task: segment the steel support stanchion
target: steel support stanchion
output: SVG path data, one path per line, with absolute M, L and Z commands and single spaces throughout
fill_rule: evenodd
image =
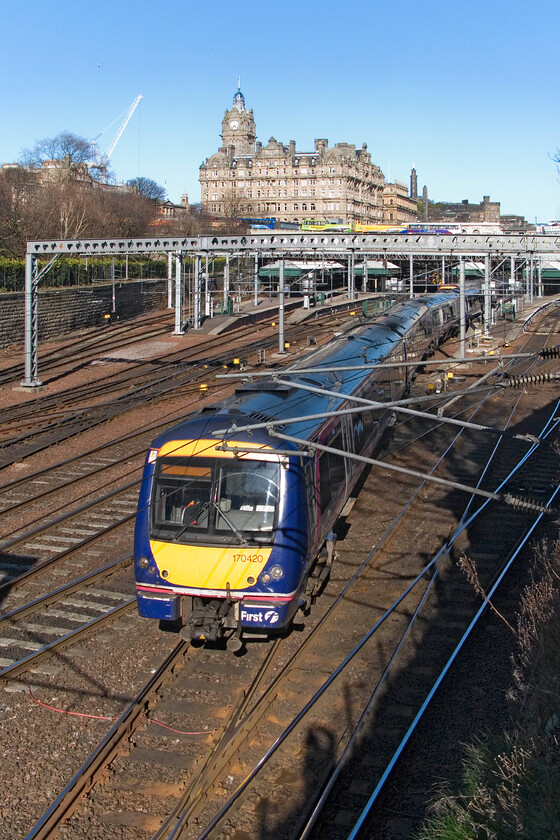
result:
M 182 262 L 181 255 L 175 255 L 175 327 L 173 333 L 175 335 L 183 335 L 182 324 Z
M 283 257 L 280 261 L 279 270 L 279 353 L 285 353 L 284 336 L 284 296 L 285 292 L 284 285 L 284 260 Z
M 485 335 L 488 335 L 491 327 L 491 294 L 490 271 L 490 259 L 489 255 L 485 255 L 484 262 L 485 267 L 484 272 L 484 331 Z
M 465 304 L 465 268 L 464 257 L 460 256 L 460 270 L 459 274 L 460 278 L 460 314 L 459 318 L 460 324 L 460 357 L 465 359 L 466 347 L 466 327 Z
M 26 254 L 25 287 L 25 378 L 20 384 L 24 387 L 35 387 L 43 384 L 38 377 L 38 259 L 35 255 Z
M 224 268 L 223 300 L 224 311 L 226 311 L 227 306 L 229 301 L 230 277 L 230 257 L 229 252 L 226 256 L 226 260 Z
M 173 255 L 171 252 L 168 255 L 167 286 L 168 306 L 169 310 L 173 308 Z
M 194 272 L 194 302 L 193 325 L 194 329 L 200 329 L 201 325 L 201 259 L 199 254 L 195 255 Z

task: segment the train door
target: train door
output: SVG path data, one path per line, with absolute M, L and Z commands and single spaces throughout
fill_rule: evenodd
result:
M 347 441 L 347 435 L 343 431 L 339 418 L 337 418 L 324 428 L 319 438 L 319 443 L 337 450 L 339 452 L 331 452 L 321 451 L 319 457 L 319 497 L 321 516 L 325 515 L 329 508 L 334 507 L 334 503 L 346 493 L 346 459 L 343 454 L 345 445 Z
M 307 458 L 304 467 L 305 476 L 308 516 L 308 525 L 311 545 L 317 542 L 318 536 L 317 530 L 318 528 L 318 520 L 319 500 L 317 476 L 317 458 Z
M 391 392 L 391 401 L 399 400 L 406 391 L 407 382 L 406 365 L 390 368 Z M 390 357 L 389 361 L 394 362 L 400 362 L 404 361 L 405 353 L 405 346 L 403 342 Z

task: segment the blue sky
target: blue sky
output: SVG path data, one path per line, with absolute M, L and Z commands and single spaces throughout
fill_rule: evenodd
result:
M 388 178 L 409 182 L 410 168 L 417 168 L 419 191 L 425 184 L 432 200 L 481 202 L 483 194 L 502 204 L 502 213 L 522 213 L 529 221 L 560 218 L 560 181 L 552 156 L 560 146 L 558 5 L 548 0 L 534 2 L 409 0 L 355 4 L 284 2 L 280 3 L 176 0 L 73 3 L 56 0 L 0 0 L 0 100 L 1 106 L 0 163 L 17 161 L 23 149 L 65 130 L 87 139 L 97 136 L 101 152 L 108 148 L 128 107 L 139 93 L 144 95 L 112 155 L 111 167 L 120 182 L 142 175 L 165 185 L 172 201 L 187 192 L 192 203 L 201 199 L 197 172 L 202 161 L 218 149 L 223 111 L 231 106 L 239 75 L 247 106 L 254 109 L 258 139 L 266 143 L 271 136 L 287 144 L 293 138 L 299 151 L 312 150 L 314 137 L 367 145 L 373 160 Z

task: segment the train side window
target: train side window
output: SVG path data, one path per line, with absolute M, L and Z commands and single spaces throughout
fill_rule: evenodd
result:
M 346 479 L 345 463 L 345 459 L 343 455 L 327 452 L 322 452 L 319 459 L 320 477 L 320 504 L 321 510 L 325 510 Z M 328 440 L 328 445 L 338 449 L 342 449 L 342 431 L 340 430 L 332 439 Z
M 365 441 L 366 439 L 364 423 L 364 416 L 366 412 L 354 415 L 352 433 L 353 431 L 352 451 L 359 453 L 364 447 Z

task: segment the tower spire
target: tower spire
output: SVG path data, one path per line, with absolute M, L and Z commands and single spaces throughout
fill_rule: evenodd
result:
M 233 98 L 233 107 L 240 112 L 242 112 L 246 110 L 244 97 L 240 89 L 240 77 L 238 77 L 238 85 L 237 90 Z

